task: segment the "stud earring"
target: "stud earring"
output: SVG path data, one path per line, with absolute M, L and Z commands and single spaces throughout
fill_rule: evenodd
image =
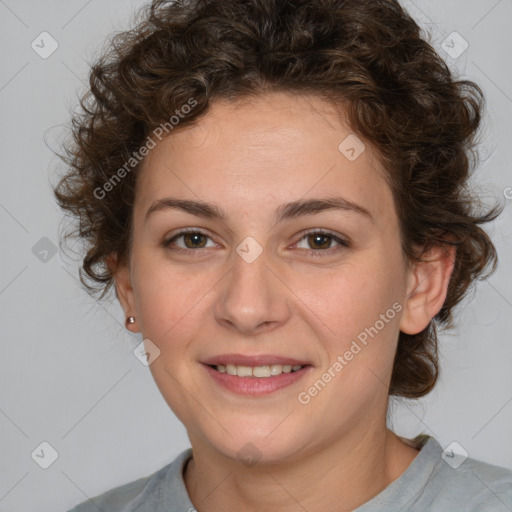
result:
M 136 323 L 135 322 L 135 317 L 129 316 L 131 317 L 127 317 L 126 320 L 125 325 L 126 323 L 126 327 L 128 327 L 128 325 Z

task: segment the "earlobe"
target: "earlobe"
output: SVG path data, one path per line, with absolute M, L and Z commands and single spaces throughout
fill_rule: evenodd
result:
M 135 305 L 133 287 L 132 288 L 130 268 L 126 265 L 118 265 L 116 255 L 110 255 L 107 259 L 107 264 L 111 270 L 113 276 L 116 295 L 124 311 L 126 318 L 136 318 L 135 313 Z M 125 322 L 126 328 L 132 332 L 136 332 L 135 327 L 136 320 L 128 322 L 128 321 Z
M 416 334 L 424 330 L 432 319 L 441 309 L 446 298 L 449 283 L 454 267 L 456 252 L 456 247 L 451 245 L 436 245 L 422 255 L 422 262 L 416 264 L 409 274 L 408 291 L 405 301 L 403 314 L 401 319 L 400 330 L 408 334 Z

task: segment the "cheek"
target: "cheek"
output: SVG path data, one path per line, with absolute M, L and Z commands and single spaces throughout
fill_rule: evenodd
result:
M 322 342 L 324 350 L 319 373 L 329 380 L 325 390 L 319 393 L 315 403 L 328 415 L 336 417 L 349 417 L 364 410 L 370 410 L 377 399 L 387 394 L 387 382 L 391 375 L 399 329 L 399 317 L 401 308 L 397 286 L 393 283 L 398 276 L 392 276 L 388 268 L 387 273 L 380 262 L 383 258 L 375 258 L 373 264 L 368 258 L 364 265 L 354 264 L 332 273 L 328 279 L 317 280 L 317 287 L 313 287 L 314 279 L 307 286 L 309 313 L 307 322 L 311 324 L 315 316 L 320 318 L 322 322 L 315 321 L 320 326 L 315 336 Z M 315 388 L 319 374 L 304 387 L 304 391 Z M 329 329 L 323 328 L 324 323 Z
M 185 341 L 186 331 L 190 331 L 192 325 L 198 325 L 197 316 L 201 308 L 201 303 L 208 291 L 213 287 L 214 281 L 209 285 L 207 276 L 201 276 L 176 267 L 172 268 L 168 263 L 154 260 L 145 260 L 141 258 L 135 267 L 136 297 L 138 312 L 142 321 L 142 333 L 145 338 L 149 338 L 160 347 L 164 347 L 171 342 L 175 345 Z
M 346 266 L 342 266 L 331 273 L 309 277 L 301 282 L 296 282 L 296 287 L 302 289 L 312 310 L 317 311 L 319 315 L 334 332 L 343 332 L 358 327 L 363 327 L 369 322 L 373 323 L 393 303 L 394 289 L 390 285 L 389 272 L 367 261 L 362 264 L 358 262 Z
M 301 286 L 308 299 L 304 301 L 326 327 L 322 331 L 326 333 L 326 347 L 330 364 L 340 356 L 346 355 L 345 359 L 352 366 L 370 366 L 374 368 L 388 366 L 393 357 L 396 340 L 399 330 L 399 320 L 402 307 L 400 303 L 400 275 L 382 264 L 383 258 L 376 257 L 338 269 L 326 278 L 303 282 Z M 350 362 L 358 360 L 355 365 Z

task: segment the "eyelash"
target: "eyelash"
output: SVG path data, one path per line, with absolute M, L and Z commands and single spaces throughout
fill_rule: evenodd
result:
M 205 248 L 191 249 L 187 249 L 171 247 L 171 243 L 187 234 L 198 234 L 211 239 L 209 235 L 199 229 L 189 228 L 181 231 L 176 234 L 170 239 L 162 243 L 163 247 L 177 253 L 186 254 L 184 253 L 196 252 Z M 329 238 L 338 243 L 343 249 L 350 248 L 350 244 L 327 230 L 315 229 L 310 231 L 305 232 L 299 240 L 293 245 L 297 244 L 309 236 L 314 235 L 325 235 L 326 238 Z M 324 255 L 329 255 L 333 253 L 332 248 L 326 249 L 302 249 L 313 256 L 324 256 L 320 253 L 328 253 Z M 339 252 L 339 248 L 333 252 Z

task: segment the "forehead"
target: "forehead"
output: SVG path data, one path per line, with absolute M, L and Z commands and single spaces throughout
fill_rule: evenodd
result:
M 195 125 L 182 127 L 161 141 L 147 155 L 140 170 L 136 196 L 136 209 L 146 211 L 153 201 L 166 196 L 204 200 L 221 204 L 224 210 L 263 212 L 266 207 L 273 209 L 275 205 L 301 198 L 340 195 L 367 208 L 377 220 L 393 212 L 392 196 L 384 177 L 385 172 L 374 150 L 368 143 L 364 143 L 352 132 L 339 109 L 318 97 L 293 95 L 288 93 L 274 93 L 235 102 L 217 101 Z

